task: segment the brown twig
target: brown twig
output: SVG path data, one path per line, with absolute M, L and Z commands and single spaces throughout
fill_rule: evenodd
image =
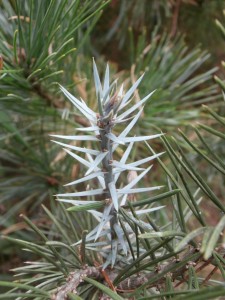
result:
M 3 68 L 3 58 L 0 54 L 0 70 L 4 69 Z
M 41 84 L 34 82 L 33 83 L 32 88 L 34 92 L 38 94 L 42 99 L 46 100 L 47 104 L 57 109 L 61 109 L 64 108 L 64 105 L 61 98 L 56 98 L 51 95 L 45 91 L 41 85 Z M 76 115 L 74 118 L 76 123 L 77 123 L 85 127 L 86 127 L 90 126 L 89 121 L 82 117 L 83 116 Z
M 32 90 L 42 98 L 45 100 L 46 100 L 47 104 L 52 106 L 56 108 L 63 108 L 63 105 L 59 98 L 56 98 L 46 92 L 40 83 L 35 82 L 34 78 L 33 80 L 31 79 L 32 86 Z
M 175 6 L 174 12 L 172 20 L 172 24 L 170 36 L 173 38 L 175 36 L 177 29 L 177 25 L 178 21 L 179 11 L 181 3 L 181 0 L 177 0 Z
M 110 288 L 111 289 L 114 291 L 116 291 L 116 289 L 113 284 L 111 280 L 105 270 L 102 269 L 100 270 L 102 275 L 104 278 L 106 282 Z
M 200 272 L 202 270 L 206 267 L 211 263 L 212 258 L 209 259 L 205 262 L 199 267 L 195 270 L 196 273 Z M 183 283 L 187 281 L 189 276 L 189 275 L 184 276 L 184 274 L 182 280 L 175 285 L 175 288 L 179 286 Z M 201 262 L 200 260 L 199 263 Z
M 85 127 L 86 127 L 90 126 L 89 122 L 81 116 L 75 116 L 74 118 L 76 123 L 77 123 Z
M 204 280 L 201 285 L 202 285 L 206 284 L 215 273 L 218 269 L 218 266 L 215 266 L 213 269 Z
M 6 236 L 10 234 L 21 230 L 29 228 L 28 227 L 28 225 L 24 222 L 18 222 L 18 223 L 10 225 L 10 226 L 6 228 L 1 230 L 0 233 L 1 235 L 5 235 Z M 40 226 L 47 223 L 50 224 L 52 223 L 47 219 L 45 218 L 40 218 L 37 220 L 33 220 L 32 222 L 37 225 Z M 22 217 L 22 214 L 21 215 Z
M 200 272 L 202 270 L 211 263 L 212 259 L 212 257 L 210 258 L 199 267 L 196 269 L 196 273 Z

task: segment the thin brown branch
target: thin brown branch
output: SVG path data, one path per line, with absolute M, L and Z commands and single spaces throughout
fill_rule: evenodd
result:
M 0 70 L 4 69 L 3 68 L 3 58 L 0 54 Z
M 202 264 L 202 265 L 195 269 L 196 274 L 197 273 L 204 269 L 206 267 L 211 264 L 212 258 L 209 258 L 209 259 Z M 175 285 L 175 288 L 179 286 L 183 283 L 187 281 L 189 276 L 189 275 L 184 276 L 183 274 L 183 279 Z M 198 262 L 201 263 L 201 261 Z
M 63 104 L 58 97 L 57 99 L 45 91 L 41 84 L 37 83 L 38 82 L 33 82 L 32 87 L 33 91 L 39 95 L 39 96 L 45 100 L 46 100 L 47 104 L 52 106 L 56 108 L 63 108 Z
M 111 289 L 114 291 L 116 291 L 116 289 L 113 284 L 111 280 L 105 270 L 101 270 L 101 273 L 104 278 L 104 279 L 110 288 Z
M 218 266 L 215 266 L 213 269 L 207 276 L 202 283 L 202 285 L 205 285 L 215 273 L 218 269 Z
M 62 99 L 54 97 L 44 90 L 44 88 L 38 83 L 34 83 L 32 86 L 33 91 L 39 95 L 42 99 L 46 100 L 47 104 L 50 106 L 52 106 L 57 109 L 61 109 L 65 107 L 64 106 Z M 84 117 L 77 115 L 74 118 L 76 123 L 77 123 L 85 127 L 86 127 L 90 126 L 89 121 L 84 118 Z
M 85 127 L 86 127 L 90 126 L 89 122 L 84 118 L 81 116 L 75 116 L 74 118 L 76 123 L 77 123 Z
M 181 2 L 181 0 L 177 0 L 175 6 L 174 12 L 172 20 L 172 26 L 170 36 L 173 38 L 175 35 L 177 31 L 177 26 L 179 13 Z

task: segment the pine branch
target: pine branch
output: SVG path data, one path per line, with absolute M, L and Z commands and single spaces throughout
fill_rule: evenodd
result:
M 51 106 L 58 109 L 59 108 L 63 108 L 63 105 L 61 100 L 59 99 L 61 98 L 56 98 L 54 95 L 54 97 L 47 92 L 40 83 L 38 83 L 34 81 L 32 81 L 32 90 L 39 96 L 43 99 L 46 100 L 46 103 Z
M 134 291 L 141 286 L 151 288 L 153 287 L 164 286 L 166 282 L 166 277 L 170 276 L 172 282 L 176 280 L 180 280 L 184 275 L 190 266 L 197 267 L 198 264 L 204 261 L 204 265 L 214 264 L 214 263 L 211 257 L 206 261 L 204 260 L 202 255 L 197 248 L 189 248 L 183 255 L 178 258 L 176 257 L 166 264 L 158 267 L 152 272 L 146 274 L 146 271 L 140 272 L 125 279 L 120 282 L 115 288 L 116 292 L 128 293 Z M 105 273 L 107 273 L 108 281 L 113 282 L 119 273 L 118 269 L 108 269 L 102 272 L 101 268 L 97 267 L 86 267 L 82 270 L 78 270 L 71 272 L 67 280 L 66 284 L 59 288 L 55 295 L 52 296 L 51 300 L 66 300 L 69 292 L 77 293 L 78 286 L 84 283 L 84 278 L 86 277 L 102 281 L 105 285 L 109 284 L 105 281 Z M 218 253 L 219 252 L 223 253 L 223 249 L 218 249 Z M 109 285 L 110 289 L 113 287 Z M 182 279 L 181 282 L 185 282 Z
M 43 99 L 47 101 L 45 102 L 50 106 L 52 106 L 57 109 L 61 109 L 64 108 L 64 104 L 63 103 L 62 98 L 57 97 L 54 95 L 49 94 L 40 83 L 39 83 L 34 80 L 32 80 L 32 90 L 39 96 Z M 82 126 L 87 127 L 90 125 L 88 121 L 81 116 L 77 115 L 74 118 L 75 122 Z
M 87 277 L 99 280 L 102 279 L 101 273 L 99 269 L 94 267 L 86 267 L 85 269 L 81 270 L 76 270 L 75 272 L 71 272 L 68 278 L 67 279 L 67 283 L 61 287 L 57 290 L 56 294 L 51 297 L 51 300 L 65 300 L 67 299 L 67 295 L 70 291 L 71 292 L 77 293 L 77 288 L 82 282 L 83 284 L 83 278 L 86 277 Z

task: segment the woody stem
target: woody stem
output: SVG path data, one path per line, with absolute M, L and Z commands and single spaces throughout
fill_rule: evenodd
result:
M 109 188 L 109 184 L 114 181 L 113 168 L 111 164 L 113 159 L 112 143 L 110 139 L 108 138 L 107 134 L 111 133 L 112 131 L 112 125 L 109 119 L 108 121 L 100 121 L 101 126 L 100 130 L 101 142 L 101 147 L 102 151 L 106 151 L 108 152 L 102 162 L 104 174 L 105 186 L 106 187 L 105 192 L 106 198 L 111 198 L 111 196 Z M 118 223 L 117 212 L 114 207 L 113 205 L 110 212 L 110 216 L 112 216 L 110 221 L 111 233 L 112 241 L 115 237 L 114 224 Z

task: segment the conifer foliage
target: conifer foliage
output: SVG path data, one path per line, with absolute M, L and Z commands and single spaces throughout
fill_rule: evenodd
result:
M 129 29 L 131 41 L 127 62 L 131 61 L 131 74 L 126 70 L 115 75 L 109 75 L 116 65 L 99 56 L 100 51 L 98 41 L 93 42 L 92 37 L 98 35 L 99 27 L 95 26 L 109 1 L 97 0 L 64 0 L 38 1 L 2 0 L 0 6 L 0 180 L 0 249 L 0 261 L 7 265 L 3 258 L 9 259 L 13 274 L 9 280 L 1 277 L 4 267 L 0 266 L 0 299 L 34 300 L 113 299 L 184 299 L 189 300 L 214 299 L 224 295 L 225 267 L 224 250 L 225 206 L 223 201 L 225 166 L 224 158 L 225 124 L 222 105 L 218 106 L 205 105 L 220 98 L 217 84 L 212 82 L 212 75 L 218 68 L 213 67 L 207 71 L 201 66 L 210 56 L 199 48 L 189 50 L 182 36 L 173 37 L 154 28 L 150 42 L 146 33 L 138 34 Z M 110 42 L 125 17 L 129 1 L 124 0 L 114 26 L 109 30 L 105 42 Z M 215 80 L 224 89 L 222 77 L 214 76 Z M 225 31 L 221 21 L 216 22 L 224 36 Z M 15 267 L 11 258 L 16 255 L 19 262 Z M 93 53 L 98 61 L 91 66 Z M 147 2 L 142 1 L 142 13 Z M 95 27 L 95 35 L 90 34 Z

